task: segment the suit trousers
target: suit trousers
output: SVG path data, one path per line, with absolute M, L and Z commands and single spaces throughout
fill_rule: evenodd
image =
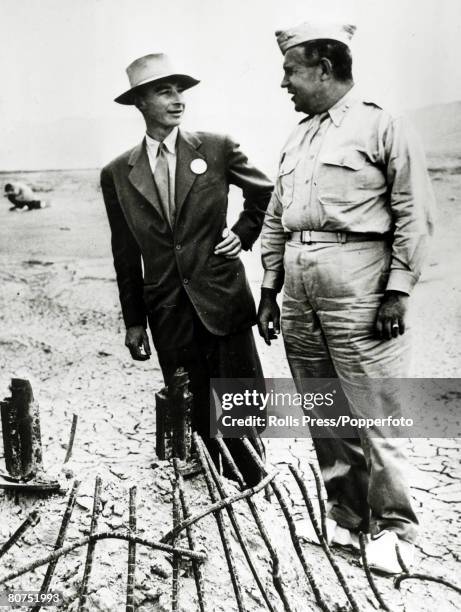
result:
M 384 241 L 303 244 L 295 241 L 287 241 L 284 260 L 285 280 L 282 313 L 282 330 L 290 369 L 300 392 L 303 378 L 339 378 L 344 396 L 344 413 L 357 417 L 382 417 L 383 413 L 401 416 L 401 407 L 398 392 L 387 392 L 385 384 L 369 403 L 371 379 L 394 379 L 407 377 L 409 361 L 409 333 L 388 341 L 377 339 L 374 333 L 374 324 L 388 279 L 391 253 L 389 245 Z M 342 526 L 354 530 L 363 529 L 375 534 L 385 529 L 393 530 L 404 540 L 415 541 L 418 522 L 413 510 L 406 475 L 408 466 L 404 448 L 407 440 L 400 437 L 388 437 L 376 430 L 357 429 L 351 438 L 341 439 L 331 430 L 331 437 L 314 437 L 313 440 L 328 497 L 330 517 Z
M 184 292 L 181 302 L 181 320 L 177 325 L 183 330 L 182 343 L 178 338 L 169 350 L 158 350 L 158 356 L 166 386 L 178 367 L 183 367 L 188 372 L 190 380 L 190 390 L 193 395 L 193 403 L 192 426 L 202 437 L 215 463 L 219 468 L 219 453 L 216 443 L 210 437 L 210 378 L 244 378 L 261 380 L 263 385 L 263 373 L 251 328 L 224 336 L 218 336 L 211 333 L 204 326 Z M 260 481 L 261 473 L 250 458 L 240 439 L 234 438 L 225 441 L 247 485 L 251 487 Z M 261 440 L 249 437 L 250 440 L 260 455 L 264 454 Z M 224 468 L 224 476 L 230 476 L 229 472 Z

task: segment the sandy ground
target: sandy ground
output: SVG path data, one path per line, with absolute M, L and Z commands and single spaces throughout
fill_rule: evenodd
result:
M 41 408 L 43 442 L 47 467 L 62 463 L 73 413 L 80 415 L 71 467 L 82 483 L 66 541 L 71 542 L 85 534 L 89 527 L 95 474 L 101 474 L 104 483 L 100 529 L 120 529 L 128 524 L 128 487 L 137 484 L 138 529 L 145 537 L 158 538 L 171 524 L 171 468 L 155 458 L 155 393 L 163 384 L 155 357 L 146 363 L 131 362 L 123 343 L 124 331 L 120 317 L 109 246 L 109 233 L 95 171 L 14 174 L 33 185 L 52 205 L 48 209 L 26 213 L 9 212 L 6 201 L 0 211 L 0 395 L 7 396 L 10 377 L 29 377 Z M 438 230 L 426 270 L 412 300 L 412 323 L 415 347 L 412 373 L 418 377 L 459 377 L 461 301 L 457 251 L 461 229 L 460 178 L 453 160 L 442 160 L 433 175 L 439 206 Z M 459 582 L 461 494 L 458 441 L 453 439 L 409 440 L 408 445 L 412 465 L 411 486 L 422 527 L 418 551 L 418 570 Z M 4 557 L 2 573 L 47 553 L 54 542 L 66 501 L 64 494 L 38 498 L 0 493 L 0 541 L 5 541 L 33 507 L 39 510 L 41 521 Z M 113 540 L 98 543 L 90 586 L 92 610 L 124 611 L 127 545 Z M 270 503 L 260 495 L 257 500 L 282 558 L 282 573 L 295 611 L 317 610 L 289 541 L 288 532 L 275 502 Z M 171 610 L 169 578 L 172 567 L 164 555 L 138 547 L 136 599 L 139 611 Z M 407 582 L 398 593 L 389 579 L 377 578 L 378 586 L 394 610 L 427 611 L 436 608 L 449 612 L 461 609 L 461 597 L 437 584 Z M 208 551 L 209 560 L 205 566 L 205 585 L 211 609 L 227 612 L 237 609 L 213 520 L 207 518 L 197 530 L 201 545 Z M 310 491 L 314 490 L 306 461 L 314 459 L 310 440 L 268 440 L 268 461 L 281 470 L 280 479 L 294 510 L 298 531 L 305 529 L 305 508 L 285 464 L 292 462 L 306 472 Z M 66 610 L 76 610 L 76 596 L 83 570 L 86 549 L 82 549 L 58 563 L 52 587 L 63 591 Z M 339 552 L 337 560 L 349 580 L 362 610 L 378 609 L 355 555 Z M 344 603 L 345 597 L 318 547 L 305 543 L 304 550 L 322 590 L 333 601 Z M 272 585 L 266 553 L 243 504 L 238 503 L 238 512 L 276 610 L 282 610 Z M 270 348 L 258 341 L 266 377 L 288 376 L 288 368 L 280 341 Z M 238 550 L 235 546 L 247 610 L 257 612 L 265 607 Z M 185 568 L 181 580 L 181 610 L 196 610 L 193 580 Z M 44 575 L 44 567 L 9 583 L 9 587 L 38 590 Z M 187 483 L 188 496 L 194 509 L 208 503 L 200 478 Z M 261 274 L 257 249 L 244 259 L 256 294 Z M 4 181 L 14 176 L 5 174 Z

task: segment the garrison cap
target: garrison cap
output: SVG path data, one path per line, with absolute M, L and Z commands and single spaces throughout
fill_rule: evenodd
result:
M 278 44 L 283 54 L 290 48 L 297 45 L 314 40 L 323 39 L 335 40 L 348 45 L 356 30 L 356 26 L 349 24 L 343 24 L 328 22 L 305 22 L 301 24 L 285 30 L 279 30 L 275 32 Z

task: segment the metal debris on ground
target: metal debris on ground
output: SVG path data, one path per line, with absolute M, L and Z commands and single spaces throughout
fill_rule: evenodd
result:
M 239 578 L 233 553 L 231 548 L 229 531 L 226 523 L 224 519 L 223 510 L 220 509 L 215 512 L 215 516 L 231 580 L 237 605 L 239 612 L 245 612 L 246 608 L 244 602 L 242 589 Z M 197 433 L 194 432 L 193 437 L 195 448 L 199 457 L 200 462 L 202 466 L 206 483 L 211 501 L 216 504 L 218 497 L 204 452 L 202 442 Z
M 0 404 L 5 462 L 7 474 L 0 474 L 0 488 L 7 489 L 19 489 L 31 491 L 51 491 L 60 489 L 59 482 L 46 474 L 43 464 L 39 409 L 38 404 L 34 399 L 32 388 L 28 380 L 13 378 L 10 386 L 11 396 L 4 399 Z
M 292 612 L 292 608 L 289 602 L 282 579 L 280 569 L 280 561 L 275 547 L 272 542 L 258 509 L 254 501 L 251 497 L 247 497 L 246 501 L 257 526 L 262 539 L 268 551 L 271 560 L 272 570 L 272 578 L 274 586 L 283 604 L 285 612 Z M 224 463 L 226 463 L 234 479 L 238 482 L 240 489 L 244 489 L 245 484 L 243 477 L 236 464 L 227 446 L 219 436 L 216 440 Z
M 424 574 L 414 573 L 416 574 L 404 573 L 395 578 L 395 588 L 400 589 L 401 582 L 408 580 L 414 580 L 427 581 L 437 583 L 442 585 L 453 590 L 461 595 L 461 587 L 443 578 L 435 576 Z
M 200 612 L 207 612 L 208 609 L 205 598 L 204 581 L 201 564 L 198 563 L 192 559 L 192 567 L 195 581 Z M 179 469 L 179 460 L 174 457 L 173 463 L 182 511 L 185 520 L 189 519 L 191 515 L 184 487 L 184 483 L 182 475 Z M 189 547 L 192 550 L 197 549 L 197 545 L 194 530 L 190 524 L 186 529 Z M 174 529 L 180 526 L 173 524 Z
M 293 545 L 300 561 L 305 575 L 314 595 L 316 602 L 320 609 L 329 612 L 330 609 L 321 593 L 313 574 L 313 570 L 308 563 L 304 552 L 301 546 L 294 519 L 284 494 L 274 479 L 271 483 L 271 487 L 277 499 L 282 510 L 288 526 Z M 243 441 L 245 447 L 255 463 L 263 473 L 267 474 L 266 467 L 246 437 Z
M 76 431 L 77 427 L 78 417 L 75 413 L 73 416 L 70 433 L 69 440 L 69 441 L 66 448 L 66 453 L 64 461 L 64 465 L 65 464 L 70 460 L 72 454 L 74 442 L 75 440 Z
M 190 457 L 192 429 L 191 423 L 192 405 L 193 398 L 188 388 L 189 384 L 189 378 L 187 372 L 182 368 L 178 368 L 174 374 L 169 385 L 156 394 L 156 453 L 159 459 L 163 460 L 175 457 L 186 460 Z
M 369 585 L 379 604 L 381 609 L 385 610 L 390 612 L 390 609 L 384 600 L 381 594 L 378 589 L 370 568 L 368 562 L 366 550 L 366 536 L 362 531 L 359 535 L 360 548 L 362 563 Z
M 341 585 L 353 611 L 354 612 L 360 612 L 358 604 L 354 595 L 332 553 L 329 546 L 328 541 L 325 537 L 315 515 L 314 508 L 309 496 L 305 480 L 297 468 L 293 465 L 289 465 L 289 469 L 293 475 L 300 490 L 307 509 L 310 520 L 320 544 Z M 324 506 L 323 499 L 323 493 L 321 489 L 318 493 L 322 499 L 320 507 Z
M 136 556 L 136 541 L 130 541 L 128 545 L 128 563 L 127 582 L 126 605 L 126 612 L 134 612 L 135 610 L 134 596 L 135 580 Z M 136 518 L 136 496 L 137 490 L 136 486 L 130 487 L 129 496 L 129 531 L 132 536 L 136 536 L 137 523 Z
M 182 472 L 187 462 L 172 456 L 173 480 L 169 481 L 172 491 L 173 527 L 158 540 L 140 537 L 136 517 L 136 486 L 129 489 L 129 522 L 126 531 L 97 531 L 101 511 L 102 479 L 96 476 L 90 527 L 85 537 L 64 546 L 64 541 L 75 503 L 79 481 L 74 481 L 54 547 L 54 551 L 45 557 L 28 563 L 0 578 L 0 586 L 45 564 L 49 564 L 40 591 L 43 595 L 49 592 L 58 560 L 87 545 L 85 564 L 76 600 L 72 600 L 72 609 L 84 612 L 94 609 L 89 587 L 96 541 L 114 539 L 128 542 L 126 594 L 126 612 L 135 612 L 138 604 L 135 591 L 135 577 L 137 545 L 160 551 L 171 556 L 173 572 L 156 572 L 163 582 L 172 578 L 171 593 L 171 612 L 180 612 L 183 583 L 179 576 L 194 577 L 197 596 L 197 606 L 200 612 L 208 612 L 211 608 L 206 599 L 206 554 L 199 547 L 195 525 L 213 513 L 216 520 L 235 600 L 235 607 L 241 612 L 253 609 L 245 599 L 249 590 L 248 580 L 243 574 L 244 568 L 234 555 L 232 534 L 239 544 L 248 568 L 261 596 L 258 604 L 271 612 L 282 609 L 287 612 L 297 609 L 297 602 L 290 603 L 291 594 L 283 579 L 283 574 L 288 574 L 291 568 L 281 566 L 279 554 L 270 536 L 254 498 L 268 486 L 272 489 L 287 524 L 294 550 L 300 562 L 313 597 L 304 589 L 306 609 L 313 609 L 316 605 L 326 612 L 352 611 L 361 612 L 354 591 L 346 580 L 325 538 L 326 530 L 325 502 L 320 478 L 315 468 L 311 466 L 315 479 L 321 519 L 317 518 L 306 484 L 305 475 L 291 464 L 289 468 L 298 486 L 309 518 L 323 550 L 348 601 L 347 605 L 328 600 L 322 595 L 318 586 L 323 581 L 322 568 L 314 565 L 317 577 L 307 558 L 295 521 L 294 509 L 285 492 L 275 479 L 277 473 L 270 473 L 247 438 L 243 441 L 249 460 L 254 461 L 264 477 L 258 485 L 248 489 L 224 440 L 218 437 L 216 444 L 222 460 L 240 488 L 240 492 L 229 494 L 203 440 L 194 432 L 193 439 L 201 469 L 196 480 L 187 485 L 194 487 L 203 477 L 211 502 L 194 515 L 187 500 Z M 267 562 L 259 568 L 249 551 L 248 526 L 244 528 L 234 506 L 243 499 L 250 512 L 250 516 L 268 555 L 266 559 L 260 555 L 258 563 Z M 37 522 L 38 513 L 35 509 L 0 549 L 0 556 L 12 547 L 28 527 Z M 440 583 L 461 594 L 461 588 L 444 579 L 420 574 L 404 573 L 394 582 L 397 589 L 405 579 L 427 580 Z M 389 610 L 375 584 L 366 559 L 364 535 L 360 538 L 363 562 L 368 581 L 382 609 Z M 185 458 L 190 458 L 190 448 L 180 444 L 176 447 Z M 181 534 L 187 537 L 188 549 L 181 546 Z M 264 571 L 271 577 L 274 589 L 269 588 L 270 581 L 265 582 Z M 71 439 L 75 436 L 76 419 L 74 416 Z M 111 512 L 121 516 L 122 512 L 111 506 Z M 182 385 L 181 398 L 189 398 Z M 101 517 L 109 517 L 106 507 Z M 40 611 L 40 605 L 36 605 L 32 612 Z M 180 438 L 187 442 L 187 435 Z M 92 505 L 85 505 L 89 511 Z M 171 452 L 176 452 L 173 444 Z
M 62 548 L 67 530 L 75 504 L 78 488 L 81 482 L 75 479 L 71 492 L 69 496 L 67 505 L 61 524 L 54 548 L 55 552 Z M 50 561 L 40 590 L 40 594 L 47 594 L 51 583 L 58 560 L 57 558 Z M 32 610 L 32 612 L 38 612 L 42 606 L 38 603 Z
M 18 528 L 9 538 L 4 544 L 0 546 L 0 558 L 13 546 L 17 543 L 29 527 L 34 526 L 39 522 L 40 518 L 37 510 L 33 510 L 26 518 L 23 522 Z
M 88 604 L 88 586 L 92 569 L 95 546 L 95 542 L 90 542 L 88 545 L 83 577 L 82 578 L 79 594 L 79 599 L 78 612 L 90 612 Z M 92 516 L 89 535 L 93 536 L 96 532 L 98 520 L 101 508 L 100 500 L 102 484 L 102 480 L 100 476 L 97 476 L 95 480 L 95 485 Z

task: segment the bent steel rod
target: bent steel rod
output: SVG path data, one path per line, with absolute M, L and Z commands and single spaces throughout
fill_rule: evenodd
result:
M 135 577 L 136 553 L 136 542 L 131 540 L 130 539 L 128 546 L 128 563 L 126 595 L 126 612 L 135 612 L 135 607 L 134 597 Z M 137 489 L 135 485 L 129 489 L 129 531 L 134 537 L 136 534 L 136 497 Z
M 88 545 L 83 576 L 80 587 L 78 608 L 78 612 L 90 612 L 88 606 L 87 593 L 88 585 L 92 569 L 95 546 L 95 542 L 90 542 Z M 102 483 L 102 478 L 98 475 L 95 480 L 95 484 L 91 522 L 89 535 L 92 536 L 96 532 L 100 509 L 100 498 Z
M 306 485 L 298 469 L 292 465 L 288 466 L 300 490 L 315 532 L 320 544 L 332 567 L 345 594 L 351 605 L 353 612 L 360 612 L 360 609 L 356 600 L 330 549 L 327 541 L 324 537 L 320 526 L 315 515 L 314 509 L 308 493 Z
M 316 486 L 318 502 L 320 512 L 321 522 L 321 529 L 324 540 L 327 541 L 328 539 L 326 519 L 327 515 L 325 501 L 323 495 L 321 479 L 316 465 L 313 463 L 309 463 L 309 466 L 313 474 Z
M 405 573 L 398 576 L 395 581 L 395 588 L 399 590 L 401 582 L 408 580 L 417 580 L 428 581 L 438 583 L 448 588 L 452 589 L 456 592 L 461 595 L 461 587 L 452 583 L 447 580 L 442 578 L 424 574 L 415 574 Z
M 280 561 L 278 555 L 263 521 L 256 504 L 251 497 L 247 497 L 246 502 L 252 514 L 261 536 L 265 544 L 270 556 L 272 567 L 272 578 L 274 586 L 284 606 L 285 612 L 293 612 L 285 592 L 280 572 Z M 242 489 L 245 485 L 243 477 L 236 464 L 225 442 L 221 437 L 217 437 L 216 440 L 224 462 L 226 463 L 232 475 L 237 481 Z
M 194 560 L 192 560 L 192 566 L 197 592 L 198 601 L 200 612 L 207 612 L 207 607 L 205 599 L 204 584 L 202 569 L 201 565 Z M 179 460 L 176 458 L 173 459 L 173 465 L 177 481 L 180 500 L 184 518 L 187 519 L 191 516 L 186 496 L 184 485 L 184 480 L 179 469 Z M 190 550 L 195 550 L 197 547 L 194 531 L 190 525 L 186 530 Z
M 410 574 L 409 569 L 405 563 L 402 557 L 399 545 L 399 543 L 396 543 L 395 547 L 397 559 L 403 573 Z
M 362 531 L 359 536 L 360 547 L 363 567 L 369 584 L 372 591 L 381 608 L 386 611 L 391 612 L 391 609 L 387 605 L 383 599 L 382 596 L 377 587 L 370 569 L 366 552 L 366 536 Z
M 180 561 L 179 555 L 173 553 L 172 583 L 172 612 L 178 612 L 179 608 L 179 583 Z M 173 527 L 177 526 L 181 521 L 180 508 L 179 494 L 177 480 L 173 484 L 172 502 L 173 510 Z M 176 537 L 173 542 L 174 547 L 176 544 Z
M 70 434 L 69 441 L 67 447 L 65 458 L 63 464 L 67 463 L 70 459 L 72 454 L 73 446 L 75 438 L 76 431 L 78 419 L 78 415 L 74 414 L 73 417 Z
M 268 608 L 272 612 L 276 612 L 268 596 L 244 539 L 233 508 L 232 506 L 227 506 L 226 510 L 238 541 L 241 547 L 248 565 L 263 598 Z M 219 475 L 208 451 L 208 450 L 202 442 L 202 449 L 205 455 L 211 475 L 219 494 L 221 498 L 225 498 L 226 494 Z
M 229 533 L 221 510 L 217 510 L 214 514 L 218 527 L 230 575 L 239 612 L 245 612 L 242 592 L 229 539 Z M 216 492 L 208 466 L 203 450 L 203 441 L 195 431 L 193 435 L 194 444 L 198 454 L 201 465 L 204 471 L 204 475 L 210 498 L 213 503 L 218 501 Z
M 312 570 L 308 563 L 301 546 L 293 517 L 290 511 L 284 495 L 277 482 L 273 480 L 270 485 L 277 499 L 282 510 L 288 526 L 293 545 L 303 568 L 305 575 L 314 595 L 317 605 L 325 612 L 331 612 L 320 591 L 312 572 Z M 265 465 L 247 438 L 245 436 L 242 440 L 245 447 L 255 463 L 263 473 L 268 473 Z
M 212 504 L 199 513 L 185 520 L 176 528 L 168 532 L 161 538 L 160 542 L 163 543 L 171 542 L 172 538 L 179 534 L 183 530 L 194 524 L 210 514 L 218 511 L 241 500 L 252 496 L 263 489 L 275 478 L 276 473 L 269 474 L 257 485 L 242 492 L 218 501 Z
M 81 482 L 75 479 L 69 497 L 66 509 L 64 513 L 60 528 L 54 548 L 55 551 L 61 548 L 63 544 L 67 529 L 75 504 L 78 488 Z M 54 559 L 49 563 L 40 591 L 41 594 L 46 594 L 50 586 L 51 582 L 57 563 L 58 559 Z M 38 612 L 41 607 L 41 603 L 37 603 L 32 609 L 32 612 Z
M 34 526 L 40 519 L 37 510 L 33 510 L 26 518 L 23 522 L 4 544 L 0 548 L 0 558 L 20 539 L 25 532 L 30 526 Z
M 176 552 L 184 557 L 203 562 L 207 559 L 207 554 L 179 547 L 173 547 L 169 545 L 137 536 L 133 536 L 130 532 L 120 533 L 110 532 L 103 532 L 82 538 L 73 543 L 63 547 L 38 560 L 27 563 L 22 567 L 11 572 L 2 578 L 0 578 L 0 585 L 16 578 L 43 565 L 67 555 L 79 547 L 87 545 L 90 542 L 106 539 L 115 539 L 127 541 L 132 541 L 136 543 L 153 549 L 172 554 Z

